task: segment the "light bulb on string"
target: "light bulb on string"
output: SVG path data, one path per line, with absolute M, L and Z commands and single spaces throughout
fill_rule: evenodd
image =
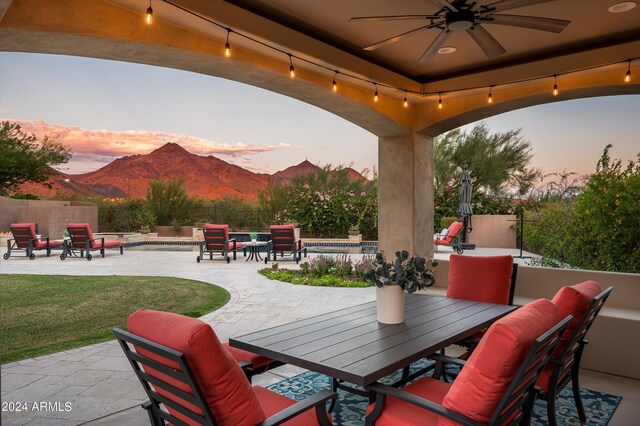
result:
M 559 93 L 557 82 L 557 77 L 558 76 L 554 75 L 554 83 L 552 95 L 557 96 Z
M 438 104 L 438 108 L 441 109 L 443 108 L 443 103 L 441 93 L 439 93 L 438 96 L 439 97 Z
M 628 63 L 628 67 L 627 71 L 625 75 L 624 82 L 626 82 L 627 83 L 631 81 L 631 60 L 629 60 Z
M 225 57 L 227 57 L 227 58 L 231 56 L 231 47 L 229 42 L 229 38 L 231 30 L 232 29 L 227 29 L 227 35 L 226 42 L 224 48 Z
M 492 90 L 494 86 L 491 86 L 490 89 L 488 96 L 487 102 L 489 103 L 493 103 L 493 101 Z
M 374 83 L 375 87 L 374 98 L 374 102 L 378 102 L 379 98 L 377 87 L 377 83 Z
M 408 107 L 407 92 L 406 90 L 405 92 L 403 103 L 403 105 L 405 108 Z
M 149 6 L 146 11 L 145 19 L 144 20 L 147 25 L 151 25 L 153 22 L 153 10 L 151 6 L 151 0 L 149 2 Z
M 333 92 L 337 92 L 338 88 L 336 79 L 338 72 L 337 70 L 334 75 L 333 81 L 332 84 L 332 88 Z
M 292 62 L 292 56 L 293 55 L 289 54 L 290 63 L 289 74 L 292 79 L 295 77 L 295 69 Z

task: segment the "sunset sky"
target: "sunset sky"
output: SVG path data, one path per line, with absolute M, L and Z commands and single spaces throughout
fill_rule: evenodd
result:
M 313 163 L 352 164 L 357 170 L 377 165 L 377 138 L 368 132 L 334 115 L 294 99 L 240 83 L 183 71 L 121 62 L 52 55 L 0 53 L 0 118 L 19 122 L 28 132 L 51 136 L 71 147 L 74 155 L 64 171 L 71 173 L 80 173 L 94 170 L 121 156 L 148 152 L 168 142 L 177 142 L 190 152 L 202 155 L 212 155 L 254 171 L 271 173 L 308 159 Z M 533 143 L 534 165 L 547 173 L 565 170 L 588 173 L 593 171 L 606 143 L 613 143 L 612 157 L 630 160 L 640 151 L 640 95 L 577 100 L 539 106 L 504 114 L 485 120 L 492 131 L 503 131 L 521 127 L 525 138 Z

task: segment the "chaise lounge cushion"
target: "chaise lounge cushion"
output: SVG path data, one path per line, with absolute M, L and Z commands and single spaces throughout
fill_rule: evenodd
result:
M 140 309 L 130 316 L 128 322 L 128 330 L 137 335 L 184 353 L 197 381 L 210 408 L 219 425 L 247 426 L 258 424 L 266 418 L 260 402 L 241 369 L 228 351 L 226 351 L 209 325 L 199 320 L 172 313 Z M 185 387 L 161 373 L 146 367 L 148 373 L 184 390 Z M 171 365 L 167 360 L 151 354 L 141 349 L 135 350 L 164 364 Z M 189 424 L 194 423 L 185 416 L 169 409 L 173 415 Z M 170 396 L 177 402 L 186 407 L 191 405 L 178 397 Z M 158 393 L 169 396 L 163 389 L 156 387 Z
M 46 239 L 37 239 L 37 236 L 35 228 L 35 223 L 12 223 L 10 226 L 14 235 L 14 239 L 16 239 L 16 244 L 19 248 L 23 249 L 28 247 L 28 243 L 27 239 L 34 239 L 33 248 L 36 250 L 62 246 L 60 245 L 64 244 L 60 241 L 54 241 L 50 240 L 48 246 Z M 17 230 L 14 230 L 14 228 L 27 228 L 29 235 L 26 235 L 26 233 L 20 232 L 18 239 L 16 236 Z
M 453 254 L 450 258 L 448 282 L 446 297 L 498 304 L 508 304 L 511 284 L 511 277 L 513 269 L 513 259 L 511 255 L 501 256 L 466 256 Z
M 466 415 L 482 423 L 488 422 L 535 340 L 558 323 L 558 308 L 552 303 L 544 299 L 539 299 L 513 312 L 494 323 L 486 333 L 460 373 L 443 400 L 443 406 Z M 450 424 L 441 420 L 440 424 Z
M 449 245 L 462 229 L 463 225 L 464 226 L 462 222 L 456 221 L 451 224 L 447 230 L 446 235 L 442 238 L 434 238 L 434 244 L 441 245 Z
M 84 228 L 84 232 L 78 233 L 76 238 L 74 238 L 74 235 L 71 235 L 71 240 L 75 249 L 84 249 L 86 244 L 86 239 L 90 239 L 90 249 L 99 249 L 113 247 L 121 247 L 121 241 L 105 241 L 103 248 L 102 243 L 102 239 L 94 239 L 89 223 L 69 223 L 67 226 L 68 229 L 73 228 Z

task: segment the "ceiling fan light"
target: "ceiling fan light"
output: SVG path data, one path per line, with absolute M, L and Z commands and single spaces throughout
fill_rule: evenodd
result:
M 621 2 L 613 5 L 608 8 L 609 13 L 623 13 L 631 10 L 637 7 L 637 2 L 633 1 L 627 1 L 625 2 Z
M 453 53 L 457 51 L 457 48 L 452 46 L 446 46 L 441 48 L 440 48 L 437 53 L 440 54 L 449 54 Z

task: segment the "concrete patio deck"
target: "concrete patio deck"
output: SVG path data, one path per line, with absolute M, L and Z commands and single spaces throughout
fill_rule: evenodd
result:
M 245 262 L 242 256 L 229 264 L 219 261 L 196 264 L 194 252 L 127 251 L 123 257 L 113 252 L 103 259 L 96 256 L 92 262 L 81 259 L 68 259 L 63 262 L 54 256 L 47 258 L 41 255 L 34 261 L 19 257 L 0 262 L 0 274 L 137 275 L 169 276 L 193 279 L 216 284 L 227 289 L 231 295 L 229 303 L 220 309 L 201 318 L 212 326 L 222 341 L 235 336 L 373 300 L 375 296 L 374 288 L 356 289 L 297 286 L 269 280 L 256 273 L 257 269 L 264 267 L 264 263 Z M 1 366 L 1 397 L 3 402 L 39 402 L 59 403 L 59 409 L 21 412 L 2 412 L 2 425 L 42 425 L 111 424 L 148 425 L 148 418 L 139 405 L 145 397 L 142 389 L 116 341 L 111 341 Z M 584 370 L 581 375 L 582 385 L 592 389 L 613 393 L 625 397 L 609 425 L 632 425 L 640 413 L 640 387 L 638 381 Z M 265 386 L 300 373 L 302 369 L 292 366 L 284 366 L 254 378 L 254 383 Z M 517 255 L 517 250 L 494 249 L 481 249 L 464 253 L 471 255 L 508 254 Z M 445 247 L 437 257 L 446 258 L 452 252 Z M 292 261 L 282 261 L 281 267 L 296 266 Z M 64 411 L 65 402 L 71 403 L 71 410 Z M 360 255 L 351 255 L 355 260 Z

